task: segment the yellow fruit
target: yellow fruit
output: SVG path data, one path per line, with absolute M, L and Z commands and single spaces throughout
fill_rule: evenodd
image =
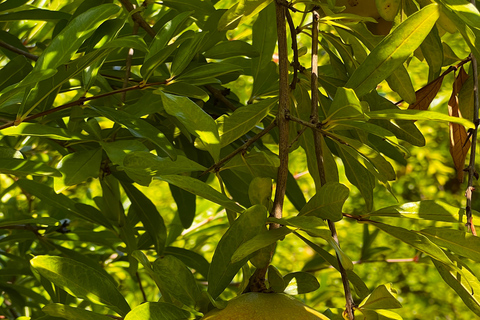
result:
M 385 20 L 388 21 L 393 21 L 395 17 L 396 16 L 400 6 L 400 0 L 376 0 L 376 6 L 380 16 Z
M 226 308 L 221 310 L 215 309 L 206 314 L 202 319 L 205 320 L 293 320 L 329 320 L 329 318 L 309 307 L 292 297 L 285 294 L 275 293 L 262 293 L 250 292 L 239 296 L 229 301 Z
M 369 17 L 376 19 L 380 18 L 380 14 L 379 14 L 374 0 L 336 0 L 336 6 L 344 6 L 347 8 L 342 12 L 347 13 L 355 14 L 360 16 Z

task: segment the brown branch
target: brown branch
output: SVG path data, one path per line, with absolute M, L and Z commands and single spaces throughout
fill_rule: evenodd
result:
M 144 288 L 141 282 L 141 278 L 139 272 L 135 272 L 136 276 L 139 286 L 140 290 L 142 294 L 143 300 L 143 302 L 147 302 L 148 301 L 147 298 Z
M 200 176 L 202 176 L 207 173 L 212 171 L 218 171 L 223 164 L 224 164 L 238 154 L 248 149 L 248 147 L 258 140 L 271 130 L 276 126 L 276 121 L 274 121 L 271 123 L 259 133 L 253 137 L 251 138 L 240 147 L 213 165 L 203 172 Z
M 319 102 L 318 91 L 318 86 L 317 82 L 318 78 L 318 22 L 319 16 L 317 12 L 313 10 L 312 35 L 312 59 L 311 74 L 311 121 L 314 125 L 318 123 L 318 106 Z M 350 320 L 354 320 L 354 303 L 346 270 L 342 264 L 338 252 L 336 255 L 340 273 L 344 289 L 346 304 L 346 314 Z M 322 146 L 323 134 L 317 130 L 313 130 L 315 150 L 319 174 L 322 186 L 327 183 L 326 178 L 323 154 Z M 334 221 L 327 220 L 332 237 L 339 247 L 340 246 Z
M 139 24 L 139 26 L 145 30 L 152 38 L 155 38 L 156 34 L 156 32 L 143 18 L 140 14 L 139 12 L 136 12 L 132 14 L 132 19 Z M 127 11 L 131 12 L 135 9 L 132 3 L 128 0 L 120 0 L 120 1 Z M 147 1 L 143 4 L 146 5 Z
M 132 62 L 133 58 L 134 50 L 133 48 L 129 48 L 126 61 L 126 67 L 125 76 L 122 88 L 126 88 L 128 85 L 130 75 L 131 71 Z M 136 20 L 134 23 L 132 34 L 136 35 L 138 34 L 139 24 Z M 121 101 L 125 103 L 126 97 L 126 91 L 123 91 L 121 95 Z
M 477 235 L 473 222 L 473 218 L 471 206 L 472 206 L 472 194 L 475 189 L 473 186 L 473 179 L 476 175 L 475 168 L 476 146 L 479 121 L 479 103 L 478 80 L 478 69 L 477 60 L 475 56 L 471 53 L 472 68 L 474 83 L 473 89 L 474 101 L 474 113 L 473 117 L 474 127 L 472 135 L 470 158 L 468 169 L 468 180 L 467 191 L 464 193 L 467 199 L 466 204 L 466 215 L 467 221 L 466 225 L 469 231 L 471 231 L 473 235 Z M 472 0 L 472 3 L 475 4 L 475 0 Z
M 296 117 L 289 114 L 288 116 L 287 114 L 287 119 L 298 123 L 306 127 L 308 127 L 312 129 L 321 133 L 321 134 L 339 142 L 342 144 L 349 146 L 349 144 L 340 138 L 333 134 L 323 129 L 321 129 L 322 125 L 321 123 L 315 123 L 306 121 Z
M 205 85 L 205 88 L 212 93 L 215 98 L 220 101 L 224 103 L 230 110 L 234 111 L 237 109 L 233 104 L 233 103 L 226 98 L 222 93 L 221 91 L 215 88 L 210 85 Z
M 79 99 L 63 105 L 41 112 L 37 114 L 26 117 L 23 122 L 31 120 L 69 108 L 74 106 L 83 105 L 85 102 L 98 99 L 120 93 L 128 91 L 136 90 L 141 89 L 152 86 L 166 84 L 168 81 L 158 82 L 145 84 L 141 84 L 130 87 L 120 89 L 90 97 L 83 97 Z M 8 128 L 19 124 L 14 121 L 9 122 L 4 124 L 0 126 L 0 130 Z
M 297 32 L 292 18 L 290 13 L 287 9 L 286 12 L 286 16 L 288 24 L 290 31 L 292 42 L 293 57 L 293 61 L 291 64 L 293 67 L 293 78 L 290 87 L 293 91 L 295 89 L 297 81 L 298 81 L 298 70 L 299 70 L 301 66 L 299 62 L 297 38 L 296 39 Z
M 37 61 L 39 57 L 35 55 L 28 52 L 22 50 L 3 41 L 0 41 L 0 47 L 2 47 L 12 52 L 22 55 L 31 60 L 36 61 Z

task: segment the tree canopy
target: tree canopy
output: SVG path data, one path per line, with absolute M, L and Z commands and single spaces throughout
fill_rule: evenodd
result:
M 4 0 L 0 8 L 0 319 L 87 319 L 162 320 L 199 319 L 213 308 L 224 309 L 228 300 L 247 292 L 284 293 L 303 301 L 329 319 L 469 319 L 480 315 L 480 282 L 476 263 L 480 261 L 480 241 L 475 234 L 475 218 L 480 201 L 474 191 L 477 177 L 475 160 L 478 118 L 478 60 L 480 56 L 480 14 L 474 1 L 458 0 L 298 0 L 168 0 L 156 1 L 117 0 Z

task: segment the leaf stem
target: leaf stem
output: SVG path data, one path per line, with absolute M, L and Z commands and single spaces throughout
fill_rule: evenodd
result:
M 311 116 L 310 114 L 311 123 L 315 125 L 315 129 L 319 119 L 318 114 L 318 106 L 319 102 L 318 89 L 318 27 L 319 14 L 315 9 L 312 13 L 312 45 L 311 68 Z M 350 320 L 354 320 L 354 303 L 346 270 L 341 263 L 338 253 L 336 255 L 339 267 L 338 269 L 341 276 L 344 289 L 346 304 L 346 314 Z M 326 184 L 326 178 L 322 146 L 323 140 L 322 133 L 317 130 L 311 130 L 313 131 L 315 149 L 320 180 L 322 185 Z M 333 239 L 339 246 L 339 241 L 334 221 L 327 220 L 330 231 Z

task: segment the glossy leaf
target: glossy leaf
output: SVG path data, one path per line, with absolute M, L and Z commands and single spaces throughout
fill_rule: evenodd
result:
M 309 273 L 303 272 L 293 272 L 295 273 L 290 273 L 284 276 L 283 279 L 286 286 L 284 292 L 291 295 L 303 294 L 307 293 L 312 292 L 321 287 L 318 281 L 315 276 Z
M 19 159 L 9 159 L 1 158 L 0 163 L 0 173 L 7 174 L 11 174 L 17 176 L 35 175 L 38 176 L 53 176 L 60 177 L 61 173 L 57 170 L 41 162 Z
M 195 171 L 203 171 L 207 169 L 201 165 L 179 154 L 174 162 L 169 158 L 165 158 L 159 157 L 149 152 L 143 151 L 135 151 L 126 155 L 123 161 L 123 168 L 131 178 L 139 184 L 148 186 L 152 178 L 159 175 L 177 174 Z
M 130 309 L 128 304 L 111 279 L 107 277 L 98 271 L 86 265 L 67 258 L 52 256 L 37 256 L 31 260 L 31 265 L 43 276 L 76 297 L 88 300 L 96 304 L 104 305 L 122 315 L 126 315 Z
M 182 189 L 174 185 L 169 184 L 170 191 L 177 205 L 177 210 L 182 226 L 186 229 L 190 228 L 194 220 L 196 212 L 196 195 Z
M 245 258 L 238 262 L 232 263 L 231 258 L 236 250 L 244 243 L 251 239 L 264 229 L 267 216 L 267 211 L 265 207 L 261 205 L 255 205 L 247 210 L 234 221 L 230 227 L 222 237 L 215 250 L 209 272 L 208 279 L 208 292 L 214 299 L 218 297 L 229 284 L 234 277 L 247 260 L 249 258 Z
M 237 65 L 225 63 L 209 63 L 192 69 L 185 73 L 181 75 L 176 79 L 179 81 L 198 81 L 204 79 L 216 78 L 230 73 L 243 71 L 243 69 Z
M 106 4 L 94 7 L 73 19 L 53 40 L 51 43 L 39 58 L 35 65 L 35 70 L 55 69 L 62 64 L 68 61 L 74 54 L 86 38 L 92 34 L 96 30 L 99 25 L 110 17 L 118 12 L 119 8 L 117 5 L 111 4 Z M 69 41 L 65 41 L 65 39 L 69 39 Z
M 91 177 L 96 178 L 99 176 L 101 160 L 102 160 L 102 148 L 93 149 L 84 151 L 79 151 L 66 155 L 57 165 L 57 169 L 61 172 L 63 176 L 61 180 L 61 183 L 66 186 L 70 186 L 78 184 L 86 180 Z
M 234 264 L 239 262 L 250 256 L 254 252 L 275 243 L 279 240 L 281 240 L 287 235 L 293 231 L 284 226 L 280 228 L 271 230 L 257 234 L 256 236 L 245 242 L 239 246 L 232 256 L 231 261 Z
M 271 0 L 253 0 L 248 1 L 241 1 L 235 4 L 225 12 L 219 22 L 218 26 L 219 30 L 228 30 L 235 29 L 241 22 L 243 20 L 258 13 L 269 4 Z
M 364 217 L 374 217 L 378 216 L 416 219 L 451 222 L 454 223 L 459 221 L 459 217 L 466 215 L 465 214 L 465 210 L 460 208 L 455 207 L 440 201 L 428 200 L 423 200 L 425 201 L 412 202 L 386 207 L 361 216 Z
M 358 116 L 363 114 L 362 106 L 358 98 L 353 90 L 348 88 L 338 88 L 332 103 L 327 113 L 327 121 L 331 119 L 341 119 L 345 117 L 353 117 Z
M 193 37 L 187 40 L 180 45 L 174 58 L 172 62 L 171 69 L 171 73 L 173 77 L 174 77 L 182 73 L 198 52 L 203 42 L 203 40 L 206 34 L 204 32 L 200 33 L 195 33 Z
M 176 153 L 172 145 L 162 132 L 155 127 L 144 120 L 136 117 L 122 110 L 115 110 L 107 107 L 99 106 L 91 107 L 91 108 L 113 121 L 124 126 L 136 137 L 145 138 L 156 145 L 169 156 L 172 160 L 176 160 Z
M 207 184 L 197 179 L 192 178 L 187 176 L 175 175 L 158 175 L 157 178 L 164 181 L 174 185 L 185 190 L 189 192 L 197 195 L 220 205 L 228 209 L 239 213 L 244 210 L 233 201 Z
M 439 16 L 439 9 L 437 4 L 430 4 L 409 17 L 380 42 L 359 67 L 355 71 L 347 82 L 345 86 L 354 89 L 359 97 L 363 96 L 373 89 L 383 80 L 391 74 L 398 66 L 402 64 L 415 49 L 421 44 L 432 28 Z
M 26 10 L 18 11 L 0 15 L 0 21 L 5 21 L 28 20 L 51 21 L 64 20 L 70 20 L 71 15 L 67 13 L 59 11 L 54 11 L 42 9 L 32 9 L 30 10 Z
M 52 139 L 65 140 L 78 140 L 82 138 L 70 133 L 66 130 L 62 128 L 53 127 L 36 123 L 22 123 L 17 126 L 13 126 L 9 128 L 2 129 L 1 134 L 7 136 L 26 136 L 43 137 Z
M 163 302 L 147 302 L 136 307 L 126 315 L 125 320 L 135 320 L 139 319 L 146 320 L 185 320 L 190 319 L 190 314 L 188 311 L 181 309 L 175 305 Z
M 90 320 L 111 320 L 111 318 L 105 315 L 104 315 L 78 308 L 71 307 L 67 305 L 56 303 L 48 304 L 41 310 L 45 313 L 51 316 L 58 317 L 69 320 L 75 320 L 79 319 Z
M 166 247 L 164 253 L 166 255 L 171 255 L 181 260 L 184 264 L 200 273 L 204 278 L 207 278 L 210 265 L 206 259 L 201 255 L 193 251 L 178 247 Z
M 21 81 L 26 75 L 32 71 L 33 67 L 24 56 L 17 56 L 3 67 L 0 71 L 0 91 L 9 86 L 17 83 Z
M 471 234 L 466 233 L 463 231 L 444 228 L 430 228 L 421 230 L 420 233 L 426 236 L 433 242 L 439 246 L 444 247 L 453 252 L 459 255 L 466 257 L 475 261 L 480 261 L 480 239 L 479 239 Z
M 386 78 L 386 80 L 391 89 L 399 94 L 401 98 L 407 102 L 407 103 L 412 104 L 416 102 L 416 97 L 415 90 L 413 86 L 412 81 L 408 72 L 403 66 L 398 67 L 391 75 Z
M 167 255 L 159 258 L 153 263 L 153 270 L 158 280 L 162 292 L 166 292 L 174 298 L 188 306 L 194 307 L 201 299 L 201 292 L 191 271 L 187 268 L 183 262 L 171 255 Z
M 334 221 L 340 221 L 343 217 L 342 212 L 342 208 L 349 194 L 349 189 L 341 183 L 330 182 L 323 185 L 302 209 L 299 213 L 299 216 L 308 215 L 313 215 L 324 219 L 328 219 Z
M 358 307 L 364 309 L 388 309 L 401 308 L 402 306 L 400 302 L 396 298 L 394 294 L 396 293 L 389 283 L 388 285 L 381 285 L 374 290 L 371 294 L 360 303 Z
M 225 147 L 251 130 L 264 118 L 267 116 L 270 111 L 277 103 L 277 98 L 270 98 L 257 103 L 241 107 L 236 110 L 231 115 L 219 117 L 215 121 L 218 126 L 218 130 L 220 137 L 220 146 Z
M 206 58 L 217 59 L 223 59 L 232 57 L 236 56 L 240 56 L 257 57 L 259 54 L 259 52 L 255 50 L 253 46 L 243 41 L 235 40 L 230 41 L 224 41 L 219 43 L 210 49 L 205 52 L 204 55 Z
M 131 208 L 133 207 L 136 215 L 140 218 L 147 233 L 149 234 L 153 241 L 158 255 L 161 255 L 165 246 L 167 236 L 167 232 L 163 218 L 151 200 L 131 184 L 126 183 L 122 183 L 122 186 L 131 202 Z
M 463 272 L 464 276 L 459 277 L 458 275 L 454 273 L 452 275 L 451 269 L 446 265 L 434 259 L 431 259 L 437 269 L 443 280 L 452 288 L 468 307 L 471 310 L 478 316 L 480 316 L 480 297 L 478 294 L 480 291 L 480 283 L 478 279 L 471 271 L 467 269 Z M 473 283 L 475 286 L 474 288 L 470 288 Z

